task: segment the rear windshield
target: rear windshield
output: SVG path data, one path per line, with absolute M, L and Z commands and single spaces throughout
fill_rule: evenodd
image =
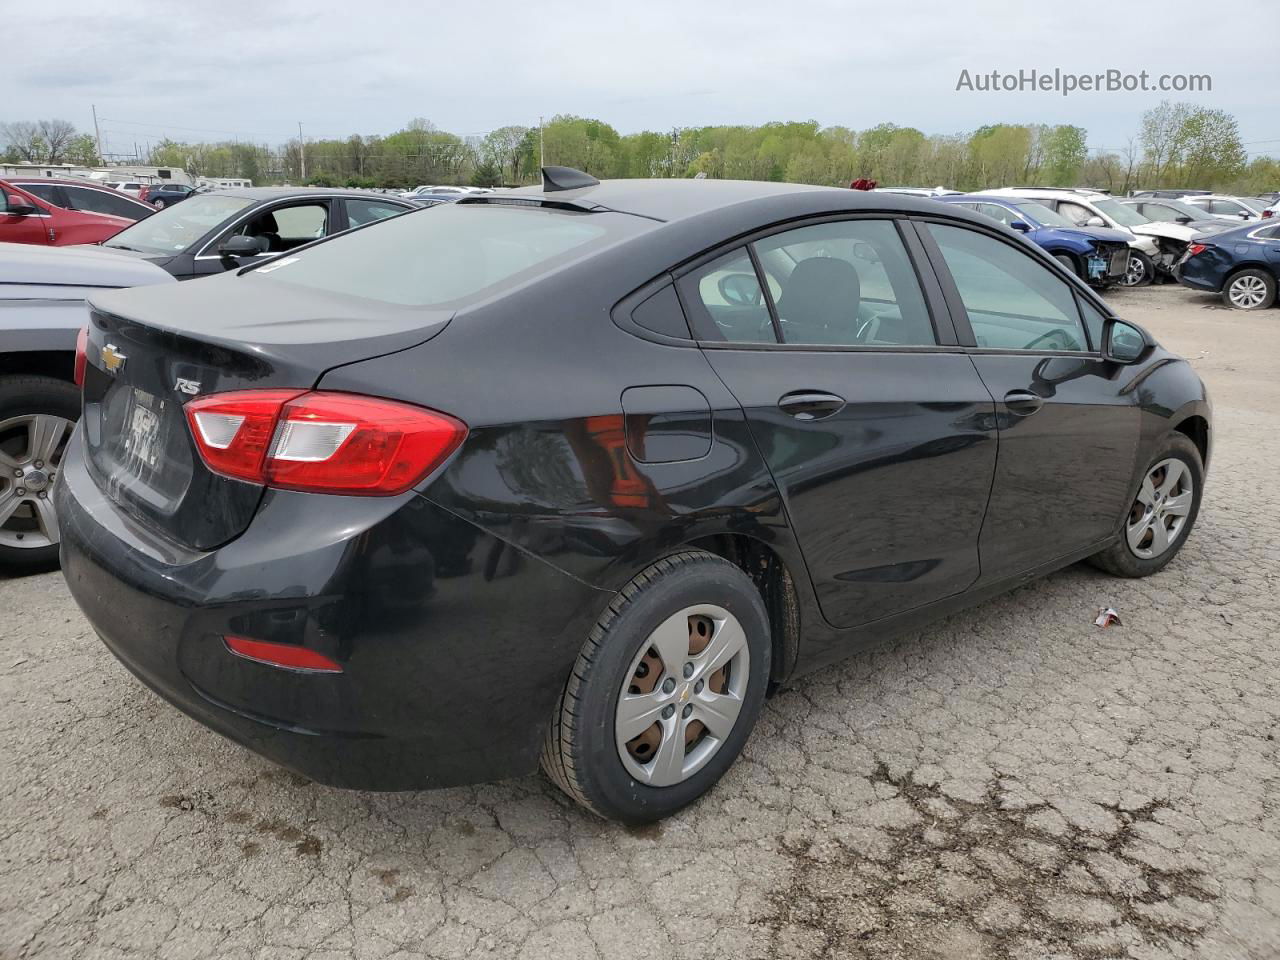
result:
M 175 254 L 187 249 L 194 242 L 237 212 L 251 205 L 252 200 L 232 196 L 207 194 L 167 208 L 141 220 L 112 237 L 104 246 L 128 249 L 150 254 Z
M 475 204 L 444 204 L 388 219 L 261 266 L 247 276 L 401 305 L 442 306 L 477 300 L 574 261 L 579 260 L 651 228 L 654 224 L 641 218 L 615 213 L 581 213 L 527 206 Z

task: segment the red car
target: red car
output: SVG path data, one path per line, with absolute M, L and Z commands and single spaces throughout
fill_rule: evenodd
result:
M 4 200 L 0 207 L 0 241 L 48 245 L 97 244 L 154 212 L 153 208 L 116 191 L 82 181 L 40 179 L 34 180 L 0 181 L 0 194 Z

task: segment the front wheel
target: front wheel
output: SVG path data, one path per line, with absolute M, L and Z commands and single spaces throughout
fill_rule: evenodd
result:
M 162 199 L 155 200 L 153 205 L 157 210 L 161 210 L 165 208 L 166 202 Z
M 1074 275 L 1079 276 L 1079 271 L 1073 257 L 1068 254 L 1060 254 L 1053 254 L 1054 259 L 1060 263 L 1067 271 Z
M 1162 445 L 1149 465 L 1126 517 L 1120 541 L 1089 559 L 1094 565 L 1114 575 L 1133 578 L 1149 576 L 1164 568 L 1177 554 L 1188 537 L 1197 517 L 1203 489 L 1204 467 L 1199 450 L 1189 437 L 1175 432 Z
M 593 629 L 569 677 L 543 744 L 542 768 L 567 795 L 603 817 L 633 823 L 653 822 L 673 813 L 705 794 L 730 767 L 744 746 L 761 710 L 771 665 L 769 622 L 760 593 L 748 576 L 727 560 L 702 551 L 689 551 L 662 559 L 637 575 L 610 604 Z
M 1150 284 L 1154 277 L 1154 264 L 1150 257 L 1138 250 L 1131 250 L 1126 272 L 1120 283 L 1126 287 L 1144 286 Z

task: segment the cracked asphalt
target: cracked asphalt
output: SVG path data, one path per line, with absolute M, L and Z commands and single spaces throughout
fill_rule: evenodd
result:
M 1120 581 L 1080 565 L 803 680 L 771 700 L 743 758 L 705 801 L 660 826 L 630 830 L 601 822 L 571 805 L 542 777 L 428 794 L 366 794 L 325 789 L 272 766 L 182 716 L 136 682 L 97 641 L 57 574 L 0 581 L 0 958 L 583 958 L 1120 958 L 1280 958 L 1280 508 L 1277 362 L 1280 358 L 1280 309 L 1245 315 L 1178 287 L 1114 293 L 1119 308 L 1196 364 L 1216 402 L 1216 450 L 1199 524 L 1179 559 L 1148 581 Z M 1092 621 L 1099 607 L 1114 606 L 1124 625 L 1101 630 Z

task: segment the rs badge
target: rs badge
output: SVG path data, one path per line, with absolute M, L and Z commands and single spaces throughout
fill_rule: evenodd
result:
M 195 395 L 199 393 L 201 386 L 201 382 L 178 377 L 175 382 L 174 389 L 180 392 L 190 395 Z

